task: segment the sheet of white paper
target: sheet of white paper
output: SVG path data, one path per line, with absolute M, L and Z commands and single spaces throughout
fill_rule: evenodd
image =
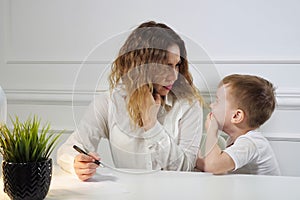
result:
M 112 194 L 116 195 L 117 194 L 127 193 L 128 191 L 125 186 L 118 182 L 118 177 L 117 177 L 111 173 L 103 173 L 99 174 L 97 173 L 93 178 L 87 181 L 81 181 L 75 176 L 70 174 L 66 174 L 54 175 L 51 183 L 50 190 L 48 194 L 46 199 L 83 199 L 88 194 L 89 196 L 94 195 L 106 197 Z

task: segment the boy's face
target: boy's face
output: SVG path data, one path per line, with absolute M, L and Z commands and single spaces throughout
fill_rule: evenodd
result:
M 231 90 L 230 86 L 226 85 L 223 85 L 217 89 L 216 98 L 214 102 L 210 104 L 211 111 L 218 123 L 219 129 L 225 131 L 226 133 L 226 129 L 230 124 L 231 126 L 231 118 L 234 113 L 235 109 L 234 105 L 233 107 L 234 100 L 232 96 L 231 94 L 230 96 L 230 90 Z

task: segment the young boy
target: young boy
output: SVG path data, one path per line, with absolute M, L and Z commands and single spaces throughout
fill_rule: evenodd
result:
M 254 130 L 258 128 L 269 119 L 274 110 L 276 102 L 273 85 L 268 81 L 260 77 L 249 75 L 242 75 L 235 74 L 225 77 L 220 83 L 217 92 L 215 101 L 210 106 L 212 112 L 208 114 L 206 123 L 207 135 L 206 147 L 208 154 L 203 158 L 198 157 L 196 166 L 199 170 L 204 171 L 211 172 L 215 174 L 223 174 L 228 172 L 233 173 L 253 174 L 274 175 L 280 175 L 280 171 L 275 156 L 269 143 L 260 133 Z M 225 132 L 229 137 L 226 149 L 222 151 L 216 143 L 218 135 L 218 130 Z

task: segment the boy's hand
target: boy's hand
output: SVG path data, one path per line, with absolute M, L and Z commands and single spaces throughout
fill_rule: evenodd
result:
M 209 130 L 217 132 L 218 130 L 218 125 L 217 121 L 213 115 L 211 111 L 210 114 L 209 112 L 206 118 L 205 127 L 205 128 L 208 133 L 208 129 Z
M 195 171 L 202 171 L 203 173 L 205 165 L 204 160 L 204 158 L 202 158 L 198 157 L 196 163 Z

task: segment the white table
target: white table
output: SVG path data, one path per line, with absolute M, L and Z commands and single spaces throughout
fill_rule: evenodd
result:
M 161 171 L 150 174 L 139 174 L 139 175 L 117 172 L 106 168 L 102 168 L 97 171 L 102 175 L 97 175 L 94 179 L 88 182 L 82 182 L 73 176 L 64 172 L 57 167 L 54 170 L 53 178 L 51 184 L 50 190 L 46 198 L 48 200 L 60 199 L 67 200 L 77 200 L 86 199 L 91 200 L 95 199 L 110 200 L 154 200 L 158 199 L 177 200 L 199 199 L 208 200 L 236 200 L 242 200 L 246 199 L 253 200 L 280 200 L 285 199 L 294 200 L 300 200 L 300 177 L 285 177 L 250 175 L 226 175 L 218 176 L 196 172 L 179 172 Z M 0 191 L 0 199 L 9 199 L 3 192 L 3 183 L 1 182 Z

